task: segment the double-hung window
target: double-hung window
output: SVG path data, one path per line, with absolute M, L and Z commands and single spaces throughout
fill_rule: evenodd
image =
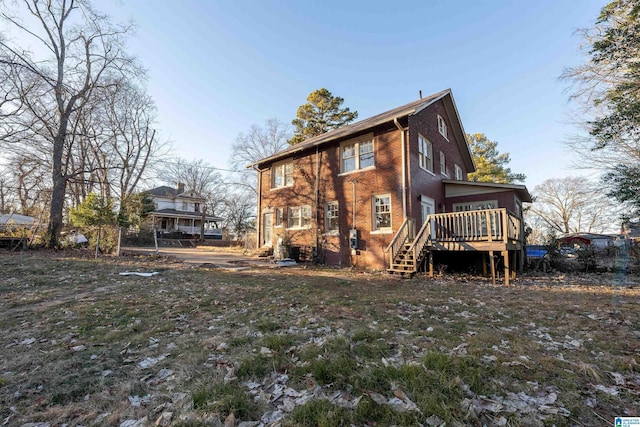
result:
M 373 231 L 391 230 L 391 200 L 390 195 L 377 195 L 373 196 Z
M 455 178 L 456 180 L 461 181 L 463 180 L 463 172 L 461 167 L 456 164 L 454 166 L 454 170 Z
M 433 172 L 433 148 L 432 143 L 423 136 L 419 134 L 418 137 L 419 166 L 423 169 Z
M 446 165 L 446 158 L 445 153 L 441 151 L 440 154 L 440 171 L 442 175 L 448 176 Z
M 275 227 L 282 227 L 283 223 L 283 208 L 276 208 L 275 211 Z
M 279 188 L 293 185 L 293 161 L 288 161 L 288 162 L 276 164 L 272 167 L 272 188 Z
M 335 202 L 330 202 L 325 205 L 325 232 L 337 232 L 339 229 L 339 206 L 337 201 L 333 201 Z
M 441 115 L 438 115 L 437 118 L 438 125 L 438 129 L 440 133 L 444 138 L 448 140 L 448 134 L 447 127 L 446 123 L 444 119 Z
M 292 207 L 288 208 L 287 223 L 287 228 L 306 228 L 310 227 L 311 221 L 311 207 L 307 205 L 306 206 Z
M 345 173 L 368 168 L 374 166 L 374 149 L 373 136 L 364 139 L 348 142 L 340 146 L 341 173 Z

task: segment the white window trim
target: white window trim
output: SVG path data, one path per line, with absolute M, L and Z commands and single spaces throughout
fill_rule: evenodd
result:
M 418 150 L 419 160 L 418 164 L 421 169 L 433 175 L 435 175 L 434 171 L 432 170 L 434 165 L 433 156 L 433 143 L 429 139 L 425 137 L 421 134 L 418 134 Z M 427 168 L 426 165 L 428 157 L 424 155 L 421 151 L 422 147 L 422 143 L 424 143 L 425 147 L 429 147 L 431 152 L 431 165 L 432 169 Z M 425 166 L 420 165 L 422 158 L 426 159 L 424 160 Z
M 287 210 L 287 224 L 286 228 L 290 230 L 296 230 L 311 229 L 311 205 L 303 205 L 301 206 L 289 207 Z M 300 210 L 300 225 L 289 226 L 289 219 L 292 217 L 290 213 L 294 210 Z M 308 207 L 309 217 L 309 225 L 303 225 L 303 209 Z
M 476 204 L 483 204 L 487 205 L 491 204 L 496 207 L 486 209 L 494 209 L 498 208 L 498 201 L 496 200 L 478 200 L 480 201 L 466 202 L 456 203 L 452 204 L 452 208 L 454 212 L 462 212 L 460 211 L 456 211 L 456 208 L 460 207 L 464 207 Z M 478 210 L 479 209 L 474 209 L 474 210 Z M 463 210 L 461 211 L 465 211 L 467 210 Z
M 271 190 L 277 190 L 283 188 L 291 187 L 294 185 L 293 172 L 293 160 L 289 160 L 281 162 L 275 163 L 271 166 Z M 283 181 L 283 185 L 277 186 L 275 185 L 276 173 L 276 169 L 282 168 Z M 286 171 L 286 167 L 290 164 L 291 166 L 291 180 L 290 184 L 286 184 L 287 178 Z
M 454 176 L 456 180 L 462 181 L 463 179 L 463 172 L 462 168 L 458 165 L 456 164 L 454 164 Z
M 338 176 L 346 175 L 375 169 L 376 143 L 373 133 L 371 133 L 342 142 L 339 147 L 339 162 L 340 172 Z M 360 143 L 365 143 L 370 141 L 372 143 L 373 165 L 362 168 L 360 168 Z M 356 161 L 355 169 L 348 171 L 343 171 L 343 147 L 355 145 L 355 163 Z
M 442 116 L 438 114 L 437 116 L 438 128 L 440 134 L 448 141 L 449 141 L 448 136 L 448 129 L 446 123 L 446 122 Z
M 325 232 L 322 234 L 327 235 L 338 235 L 340 226 L 339 223 L 339 205 L 338 201 L 331 201 L 333 202 L 329 202 L 325 203 L 324 216 L 324 228 Z M 333 205 L 337 206 L 337 213 L 338 225 L 338 229 L 334 230 L 329 230 L 328 227 L 328 222 L 329 216 L 328 218 L 329 206 Z
M 393 222 L 392 211 L 392 203 L 391 194 L 387 193 L 388 194 L 376 194 L 371 197 L 371 220 L 371 234 L 383 234 L 392 233 Z M 375 206 L 376 208 L 375 199 L 384 197 L 389 197 L 389 218 L 391 223 L 389 227 L 376 228 L 376 213 Z
M 275 208 L 274 212 L 273 225 L 274 228 L 283 228 L 285 220 L 284 219 L 284 208 Z M 278 225 L 278 212 L 280 215 L 280 222 Z
M 447 177 L 449 176 L 446 165 L 446 156 L 444 152 L 442 151 L 440 151 L 440 172 L 443 176 Z

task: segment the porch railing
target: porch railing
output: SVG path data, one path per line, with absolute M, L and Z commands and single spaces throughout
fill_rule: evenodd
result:
M 199 226 L 185 226 L 181 225 L 177 227 L 177 231 L 179 231 L 188 234 L 197 234 L 199 235 L 201 231 L 201 227 Z M 205 235 L 215 235 L 222 234 L 222 230 L 218 228 L 217 229 L 205 227 L 204 231 Z
M 429 216 L 427 221 L 431 221 L 432 228 L 430 232 L 432 240 L 439 242 L 456 242 L 460 241 L 477 242 L 491 242 L 495 241 L 510 242 L 522 242 L 522 232 L 521 219 L 503 207 L 498 209 L 492 209 L 434 214 Z

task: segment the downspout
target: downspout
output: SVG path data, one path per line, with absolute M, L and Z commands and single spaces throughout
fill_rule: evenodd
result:
M 315 196 L 315 229 L 316 251 L 316 257 L 318 257 L 320 249 L 319 247 L 320 243 L 320 239 L 319 235 L 320 225 L 318 222 L 319 202 L 319 179 L 320 167 L 319 148 L 320 147 L 316 146 L 316 163 L 315 186 L 314 190 Z
M 355 179 L 351 181 L 352 185 L 352 202 L 353 208 L 352 221 L 352 229 L 356 229 L 356 181 Z
M 257 188 L 257 204 L 256 227 L 256 249 L 261 247 L 260 241 L 262 232 L 261 227 L 261 202 L 262 186 L 261 188 L 262 180 L 262 171 L 254 165 L 253 168 L 257 173 L 258 177 Z
M 401 133 L 401 142 L 402 164 L 402 198 L 403 218 L 404 221 L 407 217 L 407 200 L 406 195 L 407 189 L 406 168 L 405 135 L 405 131 L 403 127 L 399 123 L 397 118 L 394 118 L 394 123 Z

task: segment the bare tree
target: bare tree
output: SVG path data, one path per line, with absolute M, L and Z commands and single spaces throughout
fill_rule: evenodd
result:
M 112 194 L 118 199 L 121 208 L 135 191 L 141 182 L 146 182 L 150 171 L 156 164 L 157 159 L 167 152 L 168 143 L 160 141 L 156 131 L 153 127 L 156 116 L 156 110 L 153 99 L 126 79 L 108 87 L 107 102 L 103 103 L 104 112 L 100 115 L 105 123 L 102 133 L 104 138 L 104 147 L 96 151 L 96 157 L 105 173 Z
M 19 19 L 9 14 L 6 1 L 2 1 L 3 10 L 1 17 L 15 32 L 42 51 L 48 53 L 38 57 L 34 54 L 5 39 L 0 39 L 0 67 L 6 70 L 3 75 L 13 78 L 23 116 L 16 122 L 21 128 L 12 128 L 12 137 L 2 136 L 0 140 L 23 147 L 35 139 L 40 144 L 48 144 L 52 188 L 50 196 L 49 220 L 47 246 L 57 246 L 62 224 L 67 185 L 74 172 L 67 169 L 73 142 L 70 132 L 77 129 L 74 125 L 87 107 L 94 91 L 115 80 L 116 76 L 130 75 L 140 72 L 135 62 L 124 50 L 123 41 L 131 26 L 112 25 L 107 17 L 96 12 L 88 0 L 23 0 L 20 4 L 28 22 Z M 17 132 L 22 132 L 22 137 L 18 138 Z
M 232 154 L 230 163 L 232 168 L 238 170 L 245 168 L 246 166 L 263 158 L 268 157 L 288 147 L 288 141 L 292 135 L 292 130 L 289 125 L 275 118 L 267 119 L 264 128 L 255 124 L 250 127 L 247 133 L 240 133 L 232 145 Z
M 220 172 L 215 168 L 201 159 L 189 161 L 182 158 L 178 158 L 172 161 L 166 161 L 159 168 L 159 172 L 163 181 L 172 185 L 180 183 L 185 185 L 185 188 L 192 190 L 206 199 L 206 212 L 212 215 L 217 215 L 222 209 L 228 189 Z
M 237 188 L 226 196 L 222 213 L 224 220 L 224 224 L 225 228 L 235 234 L 236 238 L 241 238 L 246 233 L 254 228 L 256 214 L 255 207 L 255 193 L 249 189 L 240 187 L 235 187 Z
M 536 216 L 545 223 L 548 229 L 561 233 L 580 232 L 602 232 L 612 225 L 616 212 L 612 212 L 611 203 L 596 184 L 583 177 L 550 178 L 534 188 L 534 202 L 530 210 L 532 216 Z

